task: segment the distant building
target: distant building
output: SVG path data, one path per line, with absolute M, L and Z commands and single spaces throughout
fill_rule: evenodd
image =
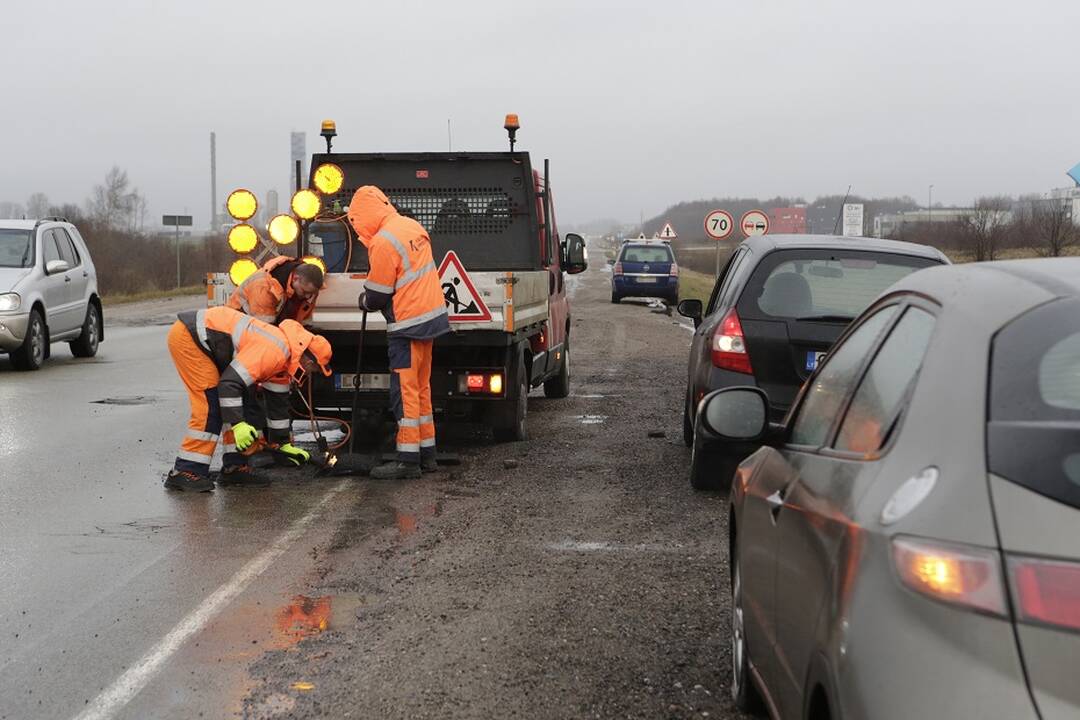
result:
M 769 234 L 805 234 L 807 229 L 806 206 L 801 206 L 774 208 L 768 212 L 770 217 Z
M 873 236 L 879 238 L 887 238 L 896 236 L 905 224 L 926 223 L 951 223 L 970 216 L 977 211 L 972 208 L 934 208 L 929 210 L 925 209 L 904 211 L 896 213 L 876 215 L 873 220 Z M 1003 211 L 1003 222 L 1011 221 L 1012 212 Z
M 1055 200 L 1060 202 L 1068 207 L 1070 211 L 1073 224 L 1080 227 L 1080 186 L 1074 187 L 1052 189 L 1047 196 L 1047 200 Z M 1080 164 L 1076 167 L 1080 168 Z
M 306 148 L 306 133 L 293 131 L 290 135 L 290 153 L 289 180 L 286 187 L 290 189 L 290 193 L 296 189 L 296 172 L 295 167 L 298 160 L 301 164 L 301 184 L 306 185 L 308 177 L 308 160 Z

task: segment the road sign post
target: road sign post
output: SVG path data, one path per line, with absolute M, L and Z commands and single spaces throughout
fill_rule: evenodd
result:
M 180 226 L 192 227 L 192 216 L 188 215 L 162 215 L 162 224 L 165 226 L 173 226 L 175 234 L 174 238 L 176 254 L 176 287 L 180 289 L 181 283 L 181 271 L 180 254 L 179 231 Z
M 731 214 L 724 210 L 711 210 L 705 217 L 704 222 L 705 231 L 708 236 L 716 242 L 716 275 L 718 279 L 720 273 L 721 241 L 725 239 L 733 232 L 734 226 L 734 222 Z

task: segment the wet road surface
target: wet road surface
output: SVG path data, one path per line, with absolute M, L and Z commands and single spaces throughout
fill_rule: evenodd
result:
M 562 401 L 530 396 L 529 442 L 496 445 L 473 429 L 440 427 L 440 446 L 461 452 L 463 465 L 408 483 L 310 479 L 305 471 L 284 472 L 271 487 L 180 496 L 161 491 L 160 474 L 169 466 L 186 418 L 186 399 L 164 347 L 165 326 L 113 328 L 95 361 L 71 361 L 64 346 L 36 376 L 17 374 L 0 362 L 0 642 L 0 718 L 81 717 L 735 717 L 727 699 L 725 497 L 689 489 L 680 415 L 689 334 L 684 323 L 631 302 L 608 304 L 607 276 L 602 267 L 567 283 L 574 289 L 573 396 Z

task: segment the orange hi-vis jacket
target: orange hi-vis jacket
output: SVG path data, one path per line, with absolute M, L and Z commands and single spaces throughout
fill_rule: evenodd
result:
M 420 340 L 436 338 L 450 331 L 448 315 L 428 234 L 416 220 L 400 215 L 383 192 L 375 186 L 363 186 L 355 192 L 348 210 L 349 221 L 368 251 L 370 269 L 365 284 L 366 307 L 370 310 L 382 309 L 387 321 L 387 331 L 390 336 Z
M 312 315 L 315 307 L 315 300 L 303 301 L 296 297 L 292 286 L 293 272 L 303 261 L 285 256 L 280 256 L 272 259 L 242 282 L 234 291 L 227 302 L 227 306 L 245 313 L 261 321 L 272 324 L 277 324 L 285 319 L 292 319 L 302 323 Z
M 290 425 L 288 400 L 292 372 L 299 360 L 292 357 L 289 339 L 284 330 L 228 307 L 222 306 L 179 313 L 178 318 L 188 330 L 196 344 L 212 361 L 220 374 L 218 389 L 222 422 L 226 425 L 234 425 L 244 420 L 243 400 L 246 389 L 257 382 L 266 393 L 267 417 L 267 437 L 272 442 L 288 442 Z

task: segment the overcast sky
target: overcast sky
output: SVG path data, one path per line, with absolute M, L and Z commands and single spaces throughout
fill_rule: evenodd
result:
M 1042 191 L 1071 184 L 1063 172 L 1080 160 L 1080 0 L 855 0 L 844 2 L 797 0 L 456 2 L 297 2 L 6 0 L 0 10 L 0 199 L 23 202 L 37 190 L 56 202 L 83 202 L 111 165 L 120 165 L 149 200 L 152 220 L 164 212 L 192 212 L 199 228 L 209 219 L 209 132 L 217 132 L 219 194 L 242 184 L 262 195 L 271 187 L 286 191 L 289 131 L 307 130 L 309 152 L 318 148 L 320 120 L 336 119 L 341 151 L 445 150 L 450 117 L 455 149 L 504 149 L 503 114 L 520 114 L 519 148 L 550 159 L 562 223 L 655 215 L 673 202 L 728 195 L 759 196 L 843 193 L 849 183 L 862 196 L 911 195 L 923 202 L 932 182 L 935 201 L 963 205 L 979 194 Z

